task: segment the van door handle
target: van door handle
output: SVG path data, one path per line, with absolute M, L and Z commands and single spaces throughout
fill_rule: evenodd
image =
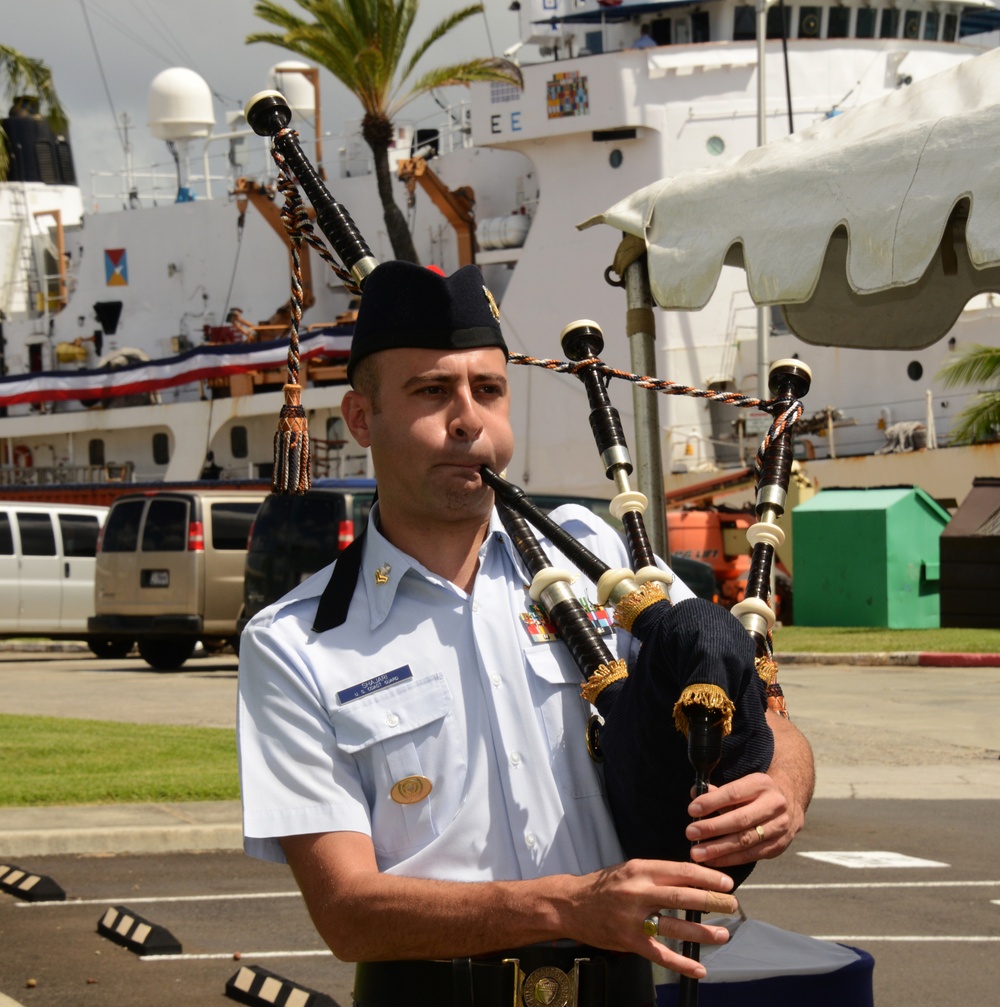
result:
M 69 562 L 64 562 L 64 574 L 66 578 L 70 578 L 70 566 Z

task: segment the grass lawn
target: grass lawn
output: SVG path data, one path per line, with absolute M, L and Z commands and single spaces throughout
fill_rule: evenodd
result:
M 816 627 L 787 626 L 775 628 L 773 635 L 775 652 L 808 652 L 831 653 L 862 652 L 969 652 L 1000 653 L 1000 629 L 968 629 L 964 628 L 912 629 L 891 630 L 878 628 Z
M 234 731 L 227 729 L 152 725 L 0 714 L 0 806 L 19 806 L 232 800 L 239 797 Z

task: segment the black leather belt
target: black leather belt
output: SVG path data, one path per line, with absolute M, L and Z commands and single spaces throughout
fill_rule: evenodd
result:
M 396 961 L 359 963 L 355 970 L 354 1007 L 469 1007 L 649 1007 L 656 999 L 650 963 L 636 955 L 616 953 L 580 945 L 570 947 L 535 945 L 480 957 L 438 961 Z

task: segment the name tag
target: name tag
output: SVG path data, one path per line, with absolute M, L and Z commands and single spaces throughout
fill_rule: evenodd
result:
M 406 680 L 412 678 L 412 672 L 407 664 L 398 668 L 341 691 L 337 693 L 338 702 L 344 704 Z

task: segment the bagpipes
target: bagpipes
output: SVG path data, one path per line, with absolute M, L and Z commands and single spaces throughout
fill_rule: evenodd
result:
M 685 836 L 693 779 L 682 767 L 691 764 L 696 794 L 754 772 L 767 771 L 773 756 L 773 736 L 765 718 L 769 703 L 781 709 L 770 635 L 775 618 L 768 604 L 772 561 L 785 536 L 777 522 L 784 512 L 792 459 L 791 431 L 811 381 L 810 369 L 797 360 L 779 360 L 769 371 L 769 401 L 730 393 L 711 393 L 610 370 L 600 359 L 604 336 L 594 321 L 569 324 L 560 339 L 569 364 L 511 354 L 511 362 L 535 364 L 575 374 L 586 385 L 592 430 L 606 474 L 617 486 L 610 510 L 623 524 L 633 569 L 614 571 L 532 504 L 523 491 L 484 467 L 482 477 L 495 493 L 499 513 L 531 577 L 530 596 L 546 613 L 582 673 L 582 695 L 598 711 L 589 721 L 586 743 L 592 757 L 602 762 L 608 800 L 622 847 L 628 858 L 688 860 L 691 846 Z M 745 598 L 730 611 L 703 599 L 692 598 L 673 604 L 669 598 L 670 572 L 659 567 L 641 517 L 649 501 L 629 485 L 632 464 L 619 416 L 606 391 L 611 376 L 624 377 L 656 390 L 698 395 L 767 411 L 774 419 L 757 455 L 756 521 L 747 533 L 753 551 Z M 358 293 L 377 263 L 347 211 L 334 198 L 298 146 L 287 103 L 277 91 L 256 94 L 246 106 L 246 119 L 257 134 L 271 137 L 286 196 L 286 225 L 296 241 L 307 240 L 316 246 L 349 288 Z M 308 487 L 308 440 L 290 348 L 289 381 L 276 440 L 275 491 L 299 492 Z M 598 603 L 613 606 L 616 624 L 641 642 L 633 666 L 613 654 L 571 588 L 572 573 L 554 569 L 532 529 L 539 531 L 597 586 Z M 316 222 L 347 270 L 340 269 L 310 234 L 310 224 L 296 202 L 293 175 L 316 210 Z M 738 886 L 753 869 L 750 864 L 726 869 Z M 696 985 L 681 986 L 681 1003 L 696 1004 Z M 697 958 L 698 945 L 684 943 L 684 954 Z M 298 322 L 293 311 L 293 349 Z

